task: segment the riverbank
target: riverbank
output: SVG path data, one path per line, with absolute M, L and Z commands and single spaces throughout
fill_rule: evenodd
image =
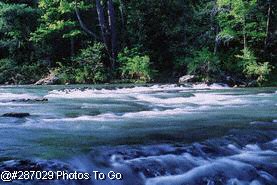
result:
M 129 79 L 116 79 L 108 81 L 105 83 L 101 83 L 104 84 L 116 85 L 119 84 L 131 84 L 136 85 L 147 84 L 151 85 L 152 84 L 174 84 L 191 86 L 196 85 L 205 84 L 208 86 L 214 84 L 222 84 L 223 86 L 227 86 L 236 88 L 255 87 L 276 87 L 277 85 L 277 79 L 271 79 L 271 81 L 268 81 L 262 84 L 260 84 L 256 81 L 255 80 L 249 81 L 245 81 L 241 79 L 235 77 L 227 76 L 221 77 L 221 79 L 215 80 L 210 80 L 209 82 L 205 81 L 202 81 L 198 76 L 192 75 L 187 75 L 176 78 L 178 77 L 173 77 L 167 78 L 161 77 L 146 83 L 147 82 Z M 47 75 L 39 80 L 35 82 L 20 84 L 8 83 L 7 81 L 4 85 L 70 85 L 70 84 L 74 85 L 74 82 L 73 84 L 69 82 L 63 80 L 57 75 L 52 71 Z M 84 83 L 82 84 L 78 84 L 81 85 L 91 85 L 91 83 Z

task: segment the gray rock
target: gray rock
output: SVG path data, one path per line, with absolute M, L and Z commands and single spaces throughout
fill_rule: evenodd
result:
M 28 113 L 22 113 L 13 112 L 9 113 L 6 113 L 1 116 L 4 117 L 11 117 L 22 118 L 30 116 L 30 114 Z
M 46 102 L 49 100 L 46 98 L 36 98 L 34 99 L 15 99 L 11 101 L 13 102 Z
M 187 75 L 183 76 L 179 78 L 179 82 L 180 84 L 185 83 L 191 82 L 195 81 L 195 76 L 193 75 Z
M 55 72 L 50 72 L 50 74 L 46 77 L 42 79 L 41 79 L 34 84 L 36 85 L 54 85 L 59 84 L 60 80 L 54 73 Z
M 255 80 L 252 81 L 247 84 L 247 87 L 257 87 L 258 86 L 258 82 Z

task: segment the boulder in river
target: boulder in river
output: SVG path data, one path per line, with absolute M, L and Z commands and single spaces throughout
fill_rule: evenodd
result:
M 50 73 L 49 75 L 42 79 L 41 79 L 34 84 L 36 85 L 54 85 L 59 84 L 60 80 L 54 73 L 55 72 L 50 72 Z
M 247 84 L 247 87 L 257 87 L 258 86 L 258 82 L 255 80 L 252 81 Z
M 4 117 L 11 117 L 22 118 L 30 116 L 30 114 L 28 113 L 24 113 L 12 112 L 10 113 L 6 113 L 1 116 Z
M 12 102 L 46 102 L 49 100 L 46 98 L 40 98 L 30 99 L 26 98 L 28 99 L 13 99 Z
M 193 82 L 197 79 L 196 78 L 194 75 L 187 75 L 183 76 L 179 78 L 179 82 L 180 84 L 184 83 Z

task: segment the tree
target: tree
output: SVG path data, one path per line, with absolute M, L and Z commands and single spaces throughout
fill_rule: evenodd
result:
M 262 40 L 266 37 L 266 22 L 264 17 L 262 13 L 256 11 L 257 5 L 257 0 L 251 0 L 247 1 L 241 0 L 218 0 L 217 2 L 219 9 L 218 19 L 221 30 L 219 34 L 220 39 L 229 41 L 233 39 L 237 39 L 239 41 L 243 40 L 243 48 L 251 47 L 251 45 L 247 45 L 250 43 L 255 44 L 255 42 Z
M 130 0 L 126 5 L 127 21 L 126 26 L 128 31 L 128 35 L 129 43 L 132 47 L 140 47 L 142 51 L 145 51 L 150 57 L 156 70 L 171 73 L 174 66 L 174 62 L 179 55 L 183 55 L 184 50 L 187 46 L 186 37 L 186 33 L 187 17 L 191 12 L 190 7 L 190 3 L 186 1 L 182 0 L 147 1 L 142 1 Z
M 75 14 L 75 1 L 71 0 L 63 0 L 59 1 L 49 0 L 39 0 L 38 8 L 41 10 L 42 14 L 40 18 L 40 25 L 34 33 L 33 32 L 31 40 L 37 43 L 41 42 L 41 43 L 45 44 L 46 43 L 50 43 L 57 46 L 58 43 L 55 41 L 59 41 L 59 43 L 67 42 L 70 47 L 70 55 L 72 58 L 75 54 L 75 41 L 81 34 Z M 86 8 L 84 3 L 79 3 L 80 8 Z M 60 53 L 66 53 L 65 51 L 61 51 L 57 48 Z M 64 49 L 67 47 L 58 47 Z
M 7 80 L 13 82 L 25 75 L 20 69 L 24 66 L 25 71 L 34 71 L 33 66 L 46 65 L 45 69 L 62 73 L 62 69 L 69 72 L 64 74 L 74 81 L 79 83 L 107 81 L 110 79 L 100 80 L 93 80 L 94 71 L 101 63 L 101 69 L 109 74 L 106 78 L 140 78 L 151 71 L 151 79 L 161 81 L 167 81 L 188 73 L 196 74 L 201 80 L 212 81 L 230 76 L 246 82 L 255 79 L 259 81 L 264 81 L 275 72 L 271 66 L 276 64 L 277 37 L 276 33 L 277 14 L 276 10 L 277 4 L 272 0 L 164 0 L 160 1 L 140 0 L 31 0 L 2 0 L 0 4 L 0 68 L 6 72 L 2 75 L 16 80 Z M 80 62 L 83 51 L 89 56 L 89 52 L 96 53 L 98 49 L 103 56 L 94 61 L 94 57 L 86 57 L 86 66 Z M 124 48 L 136 48 L 138 55 L 132 55 Z M 125 57 L 129 58 L 126 63 L 119 60 Z M 130 71 L 122 73 L 124 68 Z M 150 79 L 143 77 L 146 82 Z M 95 47 L 100 43 L 102 47 Z M 73 76 L 78 75 L 78 80 Z M 88 70 L 90 65 L 92 71 Z
M 16 4 L 9 4 L 0 2 L 0 83 L 10 83 L 14 84 L 27 83 L 33 82 L 41 77 L 44 73 L 44 68 L 39 64 L 35 54 L 37 48 L 29 41 L 31 32 L 32 32 L 36 29 L 37 21 L 39 14 L 38 10 L 27 5 L 18 3 Z
M 0 48 L 5 51 L 3 57 L 7 57 L 19 62 L 32 60 L 33 52 L 34 52 L 34 48 L 32 44 L 29 40 L 31 32 L 35 30 L 38 16 L 38 11 L 24 4 L 12 4 L 12 5 L 0 2 Z M 31 22 L 34 24 L 29 24 Z
M 218 20 L 221 30 L 218 36 L 219 40 L 226 42 L 235 41 L 242 45 L 241 54 L 236 55 L 239 61 L 238 66 L 242 67 L 243 71 L 247 77 L 251 77 L 256 76 L 259 82 L 265 81 L 265 76 L 270 72 L 271 68 L 268 63 L 264 63 L 261 59 L 257 57 L 263 45 L 263 41 L 266 39 L 267 33 L 266 19 L 262 11 L 260 11 L 257 0 L 251 0 L 247 1 L 241 0 L 217 0 L 217 4 L 219 8 Z
M 117 40 L 116 21 L 114 3 L 112 0 L 108 0 L 106 1 L 107 5 L 107 11 L 106 9 L 107 14 L 107 18 L 106 18 L 104 10 L 105 7 L 104 4 L 105 1 L 95 0 L 96 5 L 96 9 L 98 17 L 98 20 L 101 32 L 102 42 L 103 42 L 111 61 L 110 67 L 113 71 L 115 63 L 115 62 L 117 55 Z M 87 32 L 94 36 L 94 38 L 98 38 L 97 34 L 95 34 L 95 31 L 89 30 L 84 24 L 81 20 L 81 17 L 77 7 L 76 8 L 76 13 L 79 21 L 83 29 Z

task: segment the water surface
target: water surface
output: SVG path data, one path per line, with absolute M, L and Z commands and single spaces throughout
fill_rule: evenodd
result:
M 70 169 L 87 170 L 100 169 L 104 170 L 116 169 L 125 173 L 125 180 L 118 182 L 104 182 L 108 184 L 135 184 L 133 176 L 138 184 L 157 185 L 196 184 L 273 184 L 277 177 L 277 144 L 276 140 L 277 108 L 277 88 L 232 89 L 215 84 L 211 86 L 199 85 L 188 87 L 173 85 L 161 85 L 133 86 L 129 85 L 113 86 L 0 86 L 0 115 L 11 112 L 25 112 L 30 113 L 31 117 L 21 118 L 14 118 L 0 117 L 0 162 L 0 170 L 10 165 L 14 168 L 21 166 L 20 161 L 28 160 L 32 163 L 38 163 L 43 168 L 53 168 L 52 161 L 62 169 L 64 165 L 68 165 Z M 23 167 L 27 169 L 31 165 L 27 162 Z M 97 184 L 103 184 L 103 182 L 89 182 Z M 37 101 L 42 99 L 48 99 L 48 101 Z

